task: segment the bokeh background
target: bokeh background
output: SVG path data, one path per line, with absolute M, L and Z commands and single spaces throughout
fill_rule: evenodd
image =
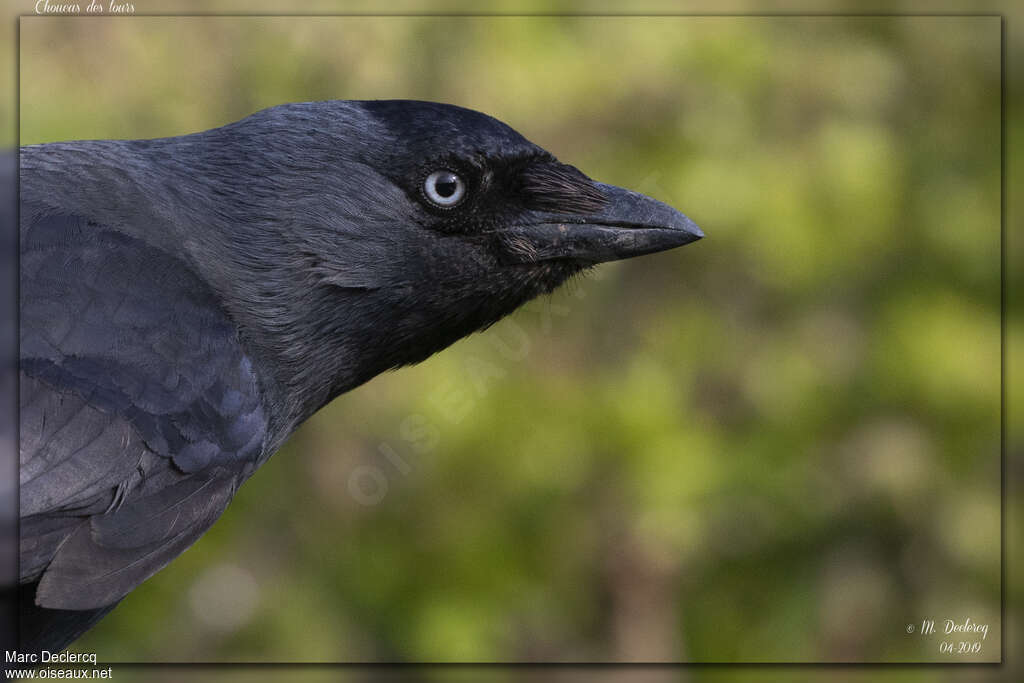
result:
M 159 137 L 213 128 L 279 102 L 324 99 L 414 98 L 455 103 L 492 114 L 596 179 L 637 189 L 678 207 L 704 227 L 707 239 L 675 252 L 609 265 L 422 364 L 377 378 L 325 408 L 246 484 L 221 520 L 199 543 L 133 594 L 75 647 L 109 661 L 520 661 L 872 662 L 1000 660 L 1000 20 L 995 17 L 224 17 L 22 18 L 20 33 L 20 144 L 69 139 Z M 990 626 L 980 654 L 951 657 L 938 651 L 941 638 L 906 634 L 906 624 L 967 618 Z

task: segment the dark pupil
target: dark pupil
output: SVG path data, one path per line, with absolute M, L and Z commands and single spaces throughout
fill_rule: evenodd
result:
M 435 184 L 435 190 L 439 196 L 446 198 L 451 197 L 457 191 L 457 179 L 455 175 L 448 173 L 440 176 Z

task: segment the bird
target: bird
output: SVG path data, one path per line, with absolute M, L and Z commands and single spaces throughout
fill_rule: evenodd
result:
M 221 515 L 238 489 L 302 423 L 334 398 L 388 370 L 415 364 L 599 263 L 666 250 L 699 240 L 704 234 L 688 216 L 653 198 L 589 178 L 493 117 L 455 105 L 409 100 L 336 100 L 276 105 L 224 126 L 192 134 L 154 139 L 56 142 L 20 147 L 19 409 L 20 443 L 19 649 L 61 651 L 115 607 L 127 594 L 193 544 Z

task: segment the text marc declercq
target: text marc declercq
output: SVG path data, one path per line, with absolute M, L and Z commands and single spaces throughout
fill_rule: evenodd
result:
M 98 656 L 94 653 L 62 652 L 53 652 L 46 650 L 38 652 L 21 652 L 10 650 L 5 650 L 5 663 L 37 664 L 42 663 L 78 663 L 96 665 Z

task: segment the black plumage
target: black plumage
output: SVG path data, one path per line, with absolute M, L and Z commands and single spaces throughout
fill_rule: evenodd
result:
M 388 369 L 419 361 L 596 263 L 679 246 L 703 236 L 684 215 L 647 197 L 593 181 L 490 117 L 460 107 L 412 101 L 335 101 L 277 106 L 221 128 L 186 136 L 153 140 L 54 143 L 21 148 L 20 384 L 22 649 L 61 649 L 125 596 L 194 542 L 221 514 L 236 490 L 302 422 L 331 399 Z M 443 184 L 431 187 L 429 177 L 443 170 Z

